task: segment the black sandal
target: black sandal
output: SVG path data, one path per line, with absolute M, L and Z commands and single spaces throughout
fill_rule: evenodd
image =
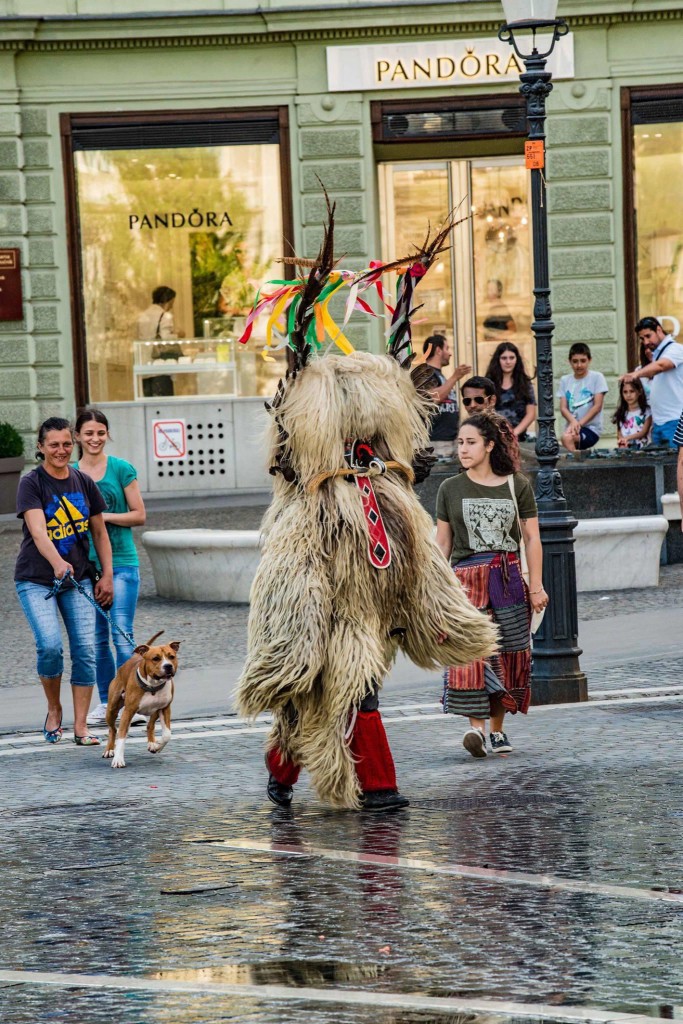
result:
M 100 745 L 100 739 L 90 734 L 86 734 L 83 736 L 79 736 L 74 733 L 74 744 L 81 746 L 89 746 Z

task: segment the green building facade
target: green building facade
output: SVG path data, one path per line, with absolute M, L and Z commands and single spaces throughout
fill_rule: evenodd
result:
M 287 273 L 276 260 L 287 253 L 316 254 L 326 211 L 321 182 L 337 205 L 337 251 L 359 269 L 372 259 L 402 255 L 456 205 L 467 219 L 455 229 L 453 251 L 425 283 L 416 341 L 437 329 L 453 333 L 457 358 L 483 372 L 498 341 L 514 340 L 532 367 L 529 177 L 524 165 L 524 116 L 511 49 L 496 39 L 503 8 L 494 2 L 406 3 L 244 3 L 234 10 L 216 0 L 120 0 L 112 17 L 97 0 L 0 0 L 0 264 L 12 272 L 12 250 L 18 250 L 24 319 L 8 319 L 0 290 L 0 415 L 31 438 L 41 419 L 92 400 L 109 410 L 118 449 L 138 461 L 144 491 L 249 490 L 268 484 L 258 456 L 261 409 L 284 362 L 277 340 L 269 351 L 263 324 L 247 357 L 236 345 L 251 296 L 262 279 Z M 636 316 L 654 313 L 678 333 L 683 311 L 683 69 L 681 0 L 566 2 L 559 5 L 572 33 L 560 43 L 549 106 L 546 170 L 556 377 L 567 371 L 567 349 L 573 341 L 587 341 L 610 386 L 609 408 L 615 405 L 618 374 L 639 361 L 632 329 Z M 154 423 L 183 420 L 183 442 L 207 464 L 172 472 Z M 163 284 L 176 292 L 169 334 L 139 326 L 154 289 Z M 346 333 L 354 345 L 380 352 L 385 323 L 353 316 Z M 223 461 L 208 466 L 208 421 L 221 423 Z

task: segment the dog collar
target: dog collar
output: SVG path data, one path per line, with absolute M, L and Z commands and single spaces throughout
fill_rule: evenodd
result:
M 137 679 L 139 684 L 144 691 L 151 694 L 155 694 L 161 690 L 166 684 L 167 680 L 162 681 L 161 683 L 155 686 L 150 685 L 141 675 L 138 667 L 136 670 Z

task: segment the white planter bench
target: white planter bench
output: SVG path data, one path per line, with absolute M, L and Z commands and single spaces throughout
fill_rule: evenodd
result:
M 661 548 L 668 529 L 667 519 L 663 516 L 634 517 L 581 520 L 575 529 L 575 547 L 577 588 L 579 592 L 644 588 L 658 586 Z
M 681 520 L 681 506 L 678 493 L 671 493 L 663 494 L 661 499 L 662 505 L 662 514 L 669 522 Z
M 142 542 L 150 558 L 158 596 L 166 598 L 203 602 L 248 603 L 251 585 L 260 559 L 261 535 L 259 531 L 234 531 L 203 529 L 185 529 L 143 532 Z M 581 520 L 575 530 L 575 547 L 577 588 L 580 592 L 652 587 L 659 584 L 660 551 L 668 528 L 667 517 L 653 516 Z M 676 498 L 678 517 L 680 513 L 677 496 L 664 496 Z
M 149 531 L 142 534 L 142 543 L 150 558 L 157 592 L 160 597 L 201 602 L 213 602 L 248 603 L 251 585 L 260 559 L 260 531 L 195 529 L 175 530 Z

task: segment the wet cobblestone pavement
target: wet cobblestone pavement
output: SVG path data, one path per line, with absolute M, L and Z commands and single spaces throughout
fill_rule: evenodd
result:
M 346 1002 L 359 991 L 368 999 L 412 993 L 475 1005 L 491 1000 L 538 1005 L 541 1019 L 564 1020 L 562 1007 L 579 1008 L 657 1016 L 660 1007 L 683 1007 L 683 912 L 681 776 L 683 754 L 670 725 L 683 709 L 683 698 L 657 704 L 623 699 L 598 706 L 543 708 L 509 722 L 514 753 L 474 762 L 460 747 L 460 723 L 427 711 L 401 714 L 385 703 L 387 727 L 410 810 L 387 816 L 331 812 L 320 805 L 305 783 L 298 787 L 293 811 L 274 810 L 263 798 L 262 733 L 247 732 L 235 721 L 224 737 L 177 722 L 175 738 L 160 757 L 150 757 L 141 741 L 129 743 L 126 770 L 113 772 L 95 749 L 83 750 L 65 742 L 53 749 L 20 739 L 0 749 L 2 969 L 141 979 L 161 984 L 192 983 L 197 992 L 137 991 L 15 984 L 0 989 L 2 1024 L 196 1022 L 404 1022 L 475 1021 L 475 1016 Z M 211 985 L 284 986 L 301 1001 L 217 995 Z M 339 1003 L 316 1003 L 311 990 L 337 991 Z M 521 1019 L 501 1011 L 498 1020 Z

